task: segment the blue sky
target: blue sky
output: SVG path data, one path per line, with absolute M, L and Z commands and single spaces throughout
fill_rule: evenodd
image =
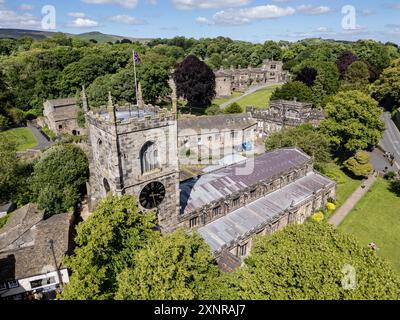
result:
M 263 42 L 270 39 L 295 41 L 302 38 L 317 37 L 352 40 L 369 38 L 384 41 L 400 42 L 400 1 L 356 0 L 308 0 L 143 0 L 72 0 L 66 1 L 44 0 L 0 0 L 0 28 L 16 28 L 41 29 L 42 9 L 44 5 L 53 5 L 56 10 L 56 31 L 75 33 L 94 31 L 125 36 L 149 38 L 182 36 L 198 38 L 224 36 L 254 42 Z M 350 29 L 344 29 L 342 23 L 344 16 L 341 9 L 347 5 L 354 6 L 356 14 Z

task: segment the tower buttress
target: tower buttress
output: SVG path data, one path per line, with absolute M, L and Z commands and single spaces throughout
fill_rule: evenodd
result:
M 86 93 L 85 87 L 83 84 L 82 88 L 81 97 L 83 108 L 83 110 L 86 114 L 89 110 L 89 107 L 87 94 Z

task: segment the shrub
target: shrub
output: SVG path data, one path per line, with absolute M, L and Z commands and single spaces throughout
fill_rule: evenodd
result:
M 364 151 L 360 151 L 353 157 L 352 157 L 346 161 L 344 163 L 345 168 L 358 177 L 366 177 L 371 174 L 373 170 L 373 166 L 369 163 L 370 157 L 368 153 Z
M 220 106 L 214 104 L 212 105 L 205 110 L 205 114 L 210 116 L 213 115 L 223 114 L 224 113 L 222 109 L 221 110 Z
M 312 216 L 312 220 L 319 223 L 323 221 L 325 217 L 323 213 L 324 212 L 318 212 L 313 215 Z
M 328 202 L 326 205 L 326 209 L 331 212 L 335 211 L 336 209 L 336 205 L 334 203 Z
M 235 114 L 242 113 L 243 111 L 242 107 L 237 103 L 235 102 L 226 107 L 224 111 L 225 114 Z
M 391 171 L 387 173 L 386 173 L 384 177 L 385 179 L 390 181 L 395 179 L 397 175 L 395 172 Z
M 9 126 L 10 124 L 8 118 L 2 115 L 0 115 L 0 131 L 2 131 L 6 130 Z

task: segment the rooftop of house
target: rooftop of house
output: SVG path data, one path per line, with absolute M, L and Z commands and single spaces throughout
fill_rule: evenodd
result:
M 249 159 L 240 163 L 203 175 L 199 179 L 194 178 L 181 183 L 180 188 L 181 189 L 180 198 L 182 214 L 190 213 L 210 203 L 227 197 L 227 196 L 252 186 L 261 181 L 277 177 L 290 170 L 302 166 L 312 160 L 309 156 L 297 149 L 279 149 L 264 154 L 253 159 Z
M 54 99 L 45 101 L 51 106 L 55 108 L 69 106 L 78 104 L 77 103 L 77 99 L 75 98 L 62 98 L 58 99 Z
M 54 252 L 56 259 L 58 268 L 62 267 L 62 261 L 71 246 L 70 239 L 70 233 L 73 216 L 70 212 L 53 216 L 46 220 L 44 220 L 43 211 L 39 210 L 36 205 L 30 204 L 12 213 L 9 221 L 4 228 L 0 230 L 0 281 L 4 281 L 27 278 L 28 277 L 38 275 L 55 270 L 55 265 L 53 255 L 49 245 L 49 240 L 53 240 L 54 244 Z
M 213 130 L 218 129 L 219 131 L 230 130 L 242 130 L 257 124 L 257 121 L 248 114 L 227 114 L 223 115 L 207 116 L 202 116 L 178 119 L 178 130 L 193 130 L 197 131 L 204 130 Z
M 251 232 L 256 232 L 268 223 L 273 223 L 282 214 L 293 206 L 297 206 L 308 198 L 313 196 L 314 193 L 334 185 L 334 182 L 314 172 L 310 172 L 308 175 L 284 187 L 233 212 L 197 230 L 200 234 L 210 246 L 214 253 L 235 242 L 245 235 Z

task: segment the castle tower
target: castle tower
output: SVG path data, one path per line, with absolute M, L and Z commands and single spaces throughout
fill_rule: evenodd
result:
M 151 106 L 145 106 L 137 113 L 129 113 L 129 106 L 121 107 L 113 105 L 110 93 L 107 107 L 102 108 L 98 111 L 89 111 L 86 115 L 91 147 L 90 164 L 90 210 L 94 209 L 100 200 L 110 192 L 117 195 L 127 194 L 136 195 L 141 211 L 156 211 L 160 228 L 165 234 L 172 231 L 178 226 L 179 204 L 179 174 L 177 148 L 177 123 L 175 115 L 166 110 Z

